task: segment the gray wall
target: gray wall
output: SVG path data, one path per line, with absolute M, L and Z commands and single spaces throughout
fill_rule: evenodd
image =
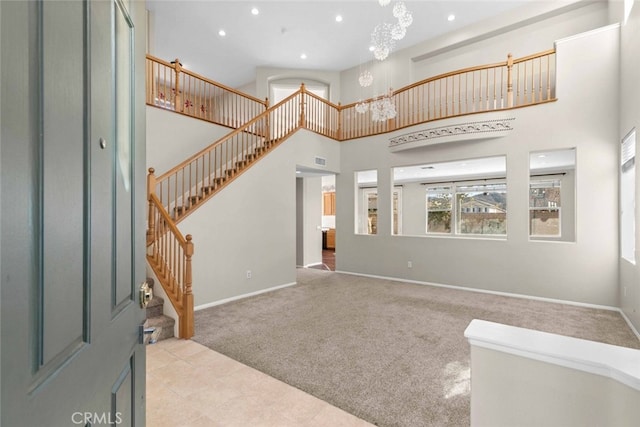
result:
M 193 234 L 195 253 L 193 259 L 193 289 L 196 307 L 206 306 L 224 300 L 296 282 L 296 250 L 297 246 L 296 215 L 296 166 L 313 167 L 314 156 L 327 158 L 327 171 L 339 173 L 339 143 L 304 130 L 300 130 L 267 155 L 209 201 L 179 224 L 182 234 Z M 320 177 L 308 185 L 317 188 L 316 225 L 320 225 Z M 321 235 L 316 236 L 318 243 L 311 243 L 315 236 L 311 235 L 302 240 L 304 245 L 315 245 L 319 251 L 321 247 Z M 246 277 L 247 269 L 252 271 L 251 280 Z M 307 218 L 307 227 L 316 228 Z M 310 194 L 308 187 L 303 193 Z M 314 209 L 312 201 L 309 212 Z
M 514 130 L 506 137 L 483 140 L 441 144 L 392 153 L 387 148 L 389 137 L 429 127 L 422 125 L 378 137 L 349 141 L 341 146 L 341 173 L 337 182 L 337 203 L 341 208 L 337 216 L 339 256 L 336 270 L 551 298 L 608 306 L 618 306 L 618 283 L 617 152 L 618 126 L 617 122 L 618 28 L 609 29 L 557 42 L 557 102 L 503 113 L 477 115 L 434 123 L 433 127 L 507 116 L 514 117 Z M 508 238 L 502 239 L 390 236 L 391 219 L 390 207 L 391 167 L 492 156 L 506 155 L 508 188 Z M 529 155 L 531 151 L 573 148 L 577 148 L 576 187 L 577 232 L 575 243 L 540 241 L 530 241 L 528 237 L 528 203 Z M 379 235 L 354 235 L 354 171 L 378 169 L 379 219 Z M 412 261 L 412 268 L 407 268 L 407 261 Z
M 623 137 L 634 127 L 640 132 L 640 81 L 638 77 L 640 66 L 640 3 L 636 1 L 626 25 L 621 26 L 621 54 L 620 95 L 618 148 Z M 636 264 L 634 265 L 620 258 L 620 305 L 623 311 L 634 325 L 636 329 L 640 331 L 640 194 L 640 168 L 636 152 Z

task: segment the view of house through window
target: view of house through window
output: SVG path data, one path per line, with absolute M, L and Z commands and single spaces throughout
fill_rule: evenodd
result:
M 355 180 L 356 182 L 356 195 L 355 199 L 356 203 L 355 209 L 356 215 L 356 222 L 355 227 L 357 234 L 377 234 L 378 228 L 378 205 L 377 174 L 377 170 L 369 170 L 356 172 Z
M 575 149 L 569 149 L 535 152 L 530 153 L 529 209 L 529 235 L 532 240 L 552 240 L 575 241 Z
M 393 169 L 394 185 L 402 187 L 401 213 L 402 221 L 402 235 L 443 235 L 458 236 L 485 235 L 504 236 L 507 232 L 507 213 L 506 156 L 491 157 L 413 166 L 397 167 Z
M 635 265 L 635 226 L 635 190 L 636 170 L 635 164 L 636 150 L 636 132 L 634 128 L 623 140 L 621 149 L 620 188 L 620 243 L 621 257 Z
M 507 190 L 505 181 L 496 181 L 492 183 L 479 183 L 467 185 L 456 185 L 456 199 L 457 225 L 456 230 L 458 234 L 485 234 L 506 235 L 507 231 L 506 202 L 506 198 Z

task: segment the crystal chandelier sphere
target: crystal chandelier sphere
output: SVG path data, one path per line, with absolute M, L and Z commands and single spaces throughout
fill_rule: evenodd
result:
M 377 60 L 384 60 L 388 56 L 396 41 L 391 37 L 393 25 L 388 23 L 382 23 L 375 27 L 371 35 L 371 43 L 374 47 L 374 55 Z
M 391 0 L 378 0 L 379 4 L 384 7 L 385 6 L 389 5 Z
M 389 53 L 390 52 L 388 48 L 382 48 L 376 47 L 373 52 L 375 58 L 381 61 L 382 61 L 388 57 Z
M 401 25 L 400 22 L 392 27 L 391 34 L 392 39 L 397 40 L 401 40 L 406 34 L 406 27 Z
M 358 80 L 361 87 L 367 87 L 371 85 L 373 81 L 373 76 L 370 71 L 366 70 L 365 71 L 361 73 Z
M 381 24 L 378 24 L 374 29 L 371 35 L 371 42 L 374 47 L 384 47 L 390 49 L 392 49 L 394 45 L 394 42 L 391 36 L 393 25 L 385 22 Z
M 393 15 L 395 18 L 399 18 L 406 14 L 407 13 L 407 9 L 405 4 L 401 1 L 394 3 L 393 11 Z
M 355 105 L 355 109 L 357 113 L 363 114 L 367 112 L 369 108 L 369 104 L 361 101 Z
M 411 25 L 413 21 L 413 17 L 411 12 L 407 11 L 404 15 L 397 19 L 400 26 L 405 27 L 405 28 Z
M 396 117 L 397 113 L 395 105 L 389 96 L 386 96 L 382 98 L 374 101 L 370 105 L 371 111 L 371 117 L 373 121 L 378 121 L 382 122 Z

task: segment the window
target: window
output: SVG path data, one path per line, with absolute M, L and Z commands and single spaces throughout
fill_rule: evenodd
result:
M 530 236 L 561 236 L 560 213 L 561 205 L 561 183 L 560 179 L 531 178 L 530 184 L 529 205 L 529 210 Z
M 402 234 L 402 187 L 395 187 L 393 192 L 392 207 L 392 215 L 393 225 L 392 234 L 397 235 Z
M 506 235 L 507 231 L 506 204 L 506 182 L 496 182 L 487 184 L 456 185 L 456 197 L 455 201 L 458 213 L 457 217 L 456 232 L 459 234 L 483 234 Z
M 402 187 L 402 209 L 399 215 L 402 225 L 401 233 L 405 235 L 419 235 L 460 236 L 486 235 L 501 236 L 506 235 L 506 156 L 501 156 L 488 157 L 393 168 L 394 187 Z
M 620 249 L 622 258 L 634 264 L 635 264 L 635 184 L 636 178 L 635 178 L 636 132 L 634 128 L 622 141 L 621 152 L 620 185 Z
M 427 216 L 426 233 L 451 233 L 452 209 L 452 187 L 448 186 L 427 187 Z
M 530 153 L 529 208 L 529 235 L 531 240 L 575 241 L 575 174 L 576 152 L 575 148 L 535 152 Z
M 356 216 L 356 222 L 355 227 L 357 234 L 377 234 L 377 216 L 378 206 L 377 183 L 377 171 L 374 170 L 356 172 L 356 204 L 355 208 Z

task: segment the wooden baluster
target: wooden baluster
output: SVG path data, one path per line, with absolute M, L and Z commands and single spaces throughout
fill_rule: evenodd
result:
M 149 204 L 148 211 L 148 226 L 146 236 L 147 246 L 154 242 L 155 235 L 155 213 L 153 204 L 150 197 L 151 194 L 155 194 L 156 181 L 155 172 L 155 168 L 149 168 L 148 172 L 147 181 L 147 196 Z
M 513 64 L 513 58 L 511 53 L 509 52 L 507 62 L 507 107 L 509 108 L 513 107 L 513 78 L 512 74 Z
M 194 302 L 192 290 L 192 256 L 194 252 L 194 248 L 191 235 L 190 234 L 186 236 L 186 245 L 184 251 L 185 260 L 184 283 L 184 291 L 182 296 L 183 314 L 181 321 L 180 328 L 181 329 L 180 338 L 187 339 L 191 338 L 194 334 Z

